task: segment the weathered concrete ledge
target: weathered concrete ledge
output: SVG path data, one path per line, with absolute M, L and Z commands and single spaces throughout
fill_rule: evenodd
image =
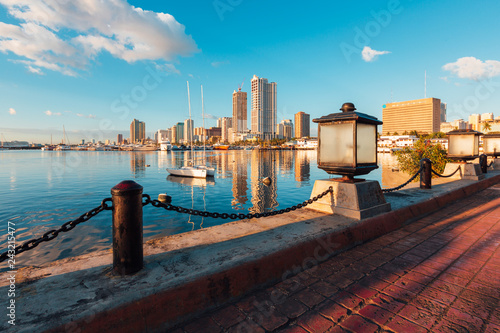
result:
M 27 332 L 46 330 L 51 332 L 72 331 L 77 328 L 82 332 L 160 332 L 183 320 L 237 298 L 249 292 L 291 276 L 306 267 L 316 264 L 341 251 L 399 228 L 454 201 L 472 194 L 500 182 L 500 171 L 487 173 L 484 180 L 433 181 L 433 190 L 420 190 L 417 183 L 405 190 L 386 194 L 386 200 L 391 203 L 393 211 L 360 221 L 303 209 L 281 215 L 255 220 L 245 220 L 155 240 L 145 244 L 145 268 L 135 275 L 124 277 L 113 276 L 111 272 L 112 257 L 110 250 L 58 261 L 42 267 L 32 267 L 19 270 L 16 276 L 16 326 L 12 327 L 4 320 L 0 322 L 0 330 Z M 0 294 L 8 295 L 8 273 L 1 273 L 0 278 Z

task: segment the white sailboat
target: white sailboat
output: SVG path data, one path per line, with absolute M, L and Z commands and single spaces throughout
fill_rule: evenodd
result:
M 205 165 L 196 165 L 195 167 L 199 169 L 206 169 L 207 171 L 207 176 L 214 177 L 215 175 L 215 168 L 213 167 L 209 167 Z M 205 128 L 204 119 L 204 104 L 203 91 L 203 87 L 201 84 L 201 88 L 202 108 L 202 124 L 203 128 Z M 206 164 L 205 147 L 205 135 L 203 135 L 203 160 Z
M 166 169 L 171 175 L 183 177 L 202 178 L 206 178 L 208 173 L 207 167 L 201 166 L 203 167 L 191 166 L 184 166 L 180 168 L 168 168 Z M 188 98 L 189 114 L 189 118 L 191 121 L 191 106 L 190 101 L 189 82 L 187 82 Z M 191 151 L 191 155 L 193 154 L 192 149 L 192 136 L 190 139 Z M 189 131 L 191 137 L 192 135 L 192 131 Z

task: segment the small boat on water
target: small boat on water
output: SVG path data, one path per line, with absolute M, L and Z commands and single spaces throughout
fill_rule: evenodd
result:
M 171 143 L 167 140 L 165 141 L 161 141 L 160 144 L 160 150 L 163 151 L 169 151 L 173 148 L 172 147 Z
M 158 150 L 158 148 L 156 144 L 149 144 L 145 145 L 134 145 L 132 148 L 133 151 L 154 151 Z
M 215 177 L 215 168 L 204 165 L 187 165 L 189 166 L 184 166 L 180 168 L 169 168 L 165 169 L 172 175 L 174 176 L 185 177 L 198 178 Z M 189 82 L 187 82 L 188 99 L 189 111 L 189 118 L 191 121 L 191 109 L 189 87 Z M 202 118 L 204 118 L 203 109 L 203 88 L 201 88 L 202 100 Z M 192 138 L 190 138 L 190 149 L 193 157 L 193 151 Z M 171 150 L 174 150 L 173 146 Z
M 229 149 L 229 145 L 215 144 L 213 147 L 214 150 L 227 150 Z

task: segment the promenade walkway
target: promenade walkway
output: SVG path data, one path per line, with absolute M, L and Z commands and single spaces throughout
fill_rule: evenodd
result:
M 260 291 L 198 319 L 180 325 L 170 332 L 298 332 L 500 332 L 500 198 L 500 185 L 495 185 L 402 228 L 333 257 L 325 262 L 285 280 L 265 290 Z

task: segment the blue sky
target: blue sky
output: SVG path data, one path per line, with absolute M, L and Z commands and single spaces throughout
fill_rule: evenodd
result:
M 164 129 L 188 118 L 186 81 L 190 82 L 192 110 L 195 127 L 202 125 L 200 87 L 203 83 L 207 127 L 216 125 L 214 118 L 232 115 L 232 93 L 243 81 L 243 90 L 248 92 L 253 74 L 278 84 L 278 119 L 291 119 L 299 110 L 309 113 L 312 119 L 337 111 L 344 102 L 353 102 L 359 111 L 382 118 L 382 105 L 388 102 L 424 98 L 424 73 L 427 72 L 427 97 L 437 97 L 448 104 L 448 120 L 467 119 L 469 114 L 491 112 L 500 117 L 500 21 L 498 17 L 500 5 L 497 1 L 359 1 L 355 2 L 323 1 L 295 4 L 288 1 L 226 0 L 197 1 L 51 0 L 0 0 L 0 131 L 7 140 L 23 140 L 42 143 L 61 140 L 63 124 L 71 143 L 94 138 L 116 140 L 117 132 L 129 136 L 129 125 L 133 118 L 145 121 L 148 136 L 158 129 Z

